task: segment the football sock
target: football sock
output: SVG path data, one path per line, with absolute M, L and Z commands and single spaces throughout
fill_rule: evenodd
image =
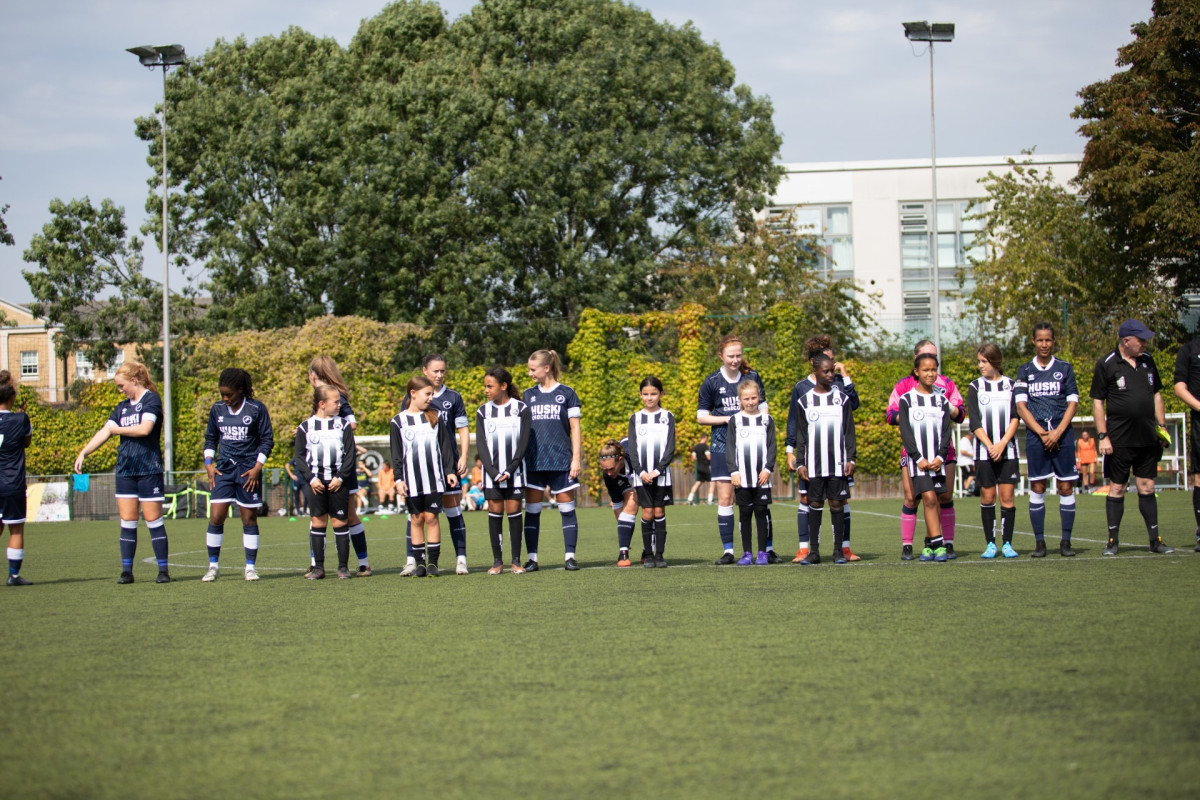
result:
M 314 562 L 314 566 L 324 567 L 326 544 L 326 534 L 327 528 L 323 526 L 310 525 L 310 548 Z
M 1193 510 L 1195 519 L 1197 526 L 1197 534 L 1200 538 L 1200 487 L 1194 487 L 1192 493 Z
M 414 554 L 411 535 L 411 518 L 407 518 L 405 528 L 406 550 L 406 556 L 409 558 L 413 558 Z
M 466 523 L 460 506 L 455 505 L 445 509 L 450 538 L 457 556 L 466 556 Z
M 944 536 L 936 536 L 938 537 L 933 537 L 928 540 L 928 546 L 935 550 L 945 545 Z
M 166 571 L 168 567 L 168 541 L 163 518 L 160 518 L 152 522 L 147 522 L 152 547 L 159 571 Z
M 525 549 L 531 553 L 538 552 L 540 535 L 540 518 L 542 507 L 542 502 L 531 502 L 526 504 L 524 519 L 524 529 Z
M 655 518 L 655 554 L 661 557 L 665 551 L 665 545 L 667 532 L 665 516 Z
M 257 524 L 247 526 L 243 526 L 243 540 L 245 555 L 245 562 L 247 566 L 255 566 L 257 554 L 259 547 L 259 529 Z
M 1036 540 L 1040 542 L 1044 540 L 1045 511 L 1045 497 L 1044 493 L 1031 492 L 1029 496 L 1029 513 L 1031 524 Z
M 851 517 L 850 505 L 848 503 L 843 506 L 843 547 L 849 547 L 850 543 Z
M 995 543 L 995 532 L 996 512 L 994 504 L 980 504 L 981 515 L 981 520 L 986 543 Z
M 1108 539 L 1116 542 L 1119 538 L 1119 530 L 1124 510 L 1124 496 L 1116 497 L 1111 495 L 1107 497 L 1105 507 L 1108 531 Z
M 768 547 L 771 540 L 772 530 L 770 512 L 768 506 L 755 506 L 754 514 L 757 532 L 758 550 L 765 551 Z
M 558 504 L 561 519 L 565 551 L 572 552 L 576 550 L 578 539 L 578 525 L 575 501 Z M 536 551 L 537 547 L 532 547 L 530 551 Z
M 644 552 L 649 553 L 653 553 L 653 539 L 655 527 L 655 523 L 653 519 L 647 519 L 643 518 L 641 522 L 641 531 L 643 542 Z
M 120 547 L 122 567 L 123 571 L 132 571 L 132 567 L 137 545 L 137 520 L 120 520 Z
M 819 552 L 819 538 L 823 515 L 823 508 L 814 508 L 810 506 L 808 515 L 809 535 L 809 543 L 810 549 L 814 552 Z
M 426 548 L 424 542 L 420 543 L 414 543 L 413 554 L 417 565 L 425 565 L 426 555 Z
M 519 563 L 522 546 L 522 513 L 519 511 L 507 515 L 510 543 L 512 554 L 512 563 Z
M 618 518 L 617 525 L 619 548 L 627 550 L 630 546 L 635 525 L 636 519 L 635 515 L 624 512 L 621 512 Z
M 206 541 L 208 557 L 210 564 L 215 564 L 219 562 L 219 557 L 223 541 L 223 524 L 217 525 L 210 523 L 207 528 Z
M 339 569 L 347 569 L 352 536 L 346 528 L 339 529 L 335 528 L 333 530 Z
M 493 555 L 494 563 L 498 563 L 503 561 L 503 515 L 488 511 L 488 528 L 489 538 Z
M 1152 493 L 1148 494 L 1139 494 L 1138 499 L 1138 503 L 1139 511 L 1144 520 L 1150 542 L 1155 542 L 1159 537 L 1156 496 Z
M 1011 543 L 1014 534 L 1016 510 L 1015 507 L 1001 507 L 1001 525 L 1003 542 Z
M 906 506 L 902 506 L 901 521 L 901 526 L 902 544 L 912 546 L 914 539 L 917 520 L 915 515 L 918 509 Z
M 440 542 L 435 543 L 431 542 L 426 545 L 428 556 L 428 560 L 430 564 L 437 567 L 440 555 Z
M 1064 542 L 1071 541 L 1076 512 L 1076 499 L 1073 493 L 1069 495 L 1059 497 L 1059 505 L 1061 529 L 1062 531 L 1061 537 Z
M 362 566 L 369 566 L 368 555 L 368 550 L 364 525 L 361 521 L 353 525 L 347 527 L 346 532 L 352 545 L 356 555 L 358 563 Z
M 953 544 L 955 537 L 956 514 L 953 503 L 944 503 L 940 505 L 940 516 L 943 538 L 945 544 Z
M 805 502 L 800 502 L 797 511 L 797 519 L 798 541 L 800 547 L 808 546 L 809 540 L 808 515 L 809 511 L 809 507 Z
M 834 557 L 839 555 L 845 543 L 845 532 L 848 519 L 848 514 L 838 512 L 837 510 L 831 509 L 831 524 L 833 531 Z
M 18 576 L 23 562 L 24 552 L 24 548 L 15 548 L 9 547 L 7 550 L 7 555 L 9 571 L 10 576 Z
M 752 543 L 752 530 L 753 506 L 739 506 L 739 530 L 742 547 L 743 552 L 750 552 Z
M 719 505 L 717 509 L 717 515 L 718 529 L 723 547 L 726 552 L 733 552 L 734 532 L 734 510 L 732 505 L 727 506 Z

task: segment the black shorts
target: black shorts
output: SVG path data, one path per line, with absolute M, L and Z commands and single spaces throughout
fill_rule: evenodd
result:
M 602 473 L 602 478 L 610 498 L 611 503 L 615 506 L 623 506 L 625 501 L 625 497 L 628 492 L 633 491 L 632 484 L 628 475 L 619 475 L 611 477 Z
M 1189 462 L 1188 469 L 1190 474 L 1200 474 L 1200 414 L 1192 414 L 1190 420 L 1190 443 Z
M 310 515 L 316 517 L 330 516 L 333 520 L 344 521 L 348 518 L 349 496 L 349 488 L 347 484 L 343 484 L 337 491 L 328 491 L 320 492 L 312 491 L 309 485 L 309 507 Z M 327 486 L 328 482 L 324 482 Z
M 516 500 L 523 500 L 525 496 L 525 491 L 523 487 L 503 486 L 505 487 L 485 487 L 483 491 L 486 500 L 495 500 L 499 501 Z
M 770 487 L 757 487 L 753 488 L 735 488 L 735 504 L 740 507 L 764 507 L 772 503 L 772 491 Z
M 407 509 L 410 514 L 430 513 L 437 514 L 444 512 L 443 496 L 440 492 L 435 494 L 420 494 L 407 497 L 405 503 Z
M 702 471 L 697 469 L 695 472 L 695 482 L 702 483 L 711 481 L 711 473 L 707 470 Z
M 1014 458 L 1007 458 L 997 462 L 993 461 L 989 458 L 975 461 L 975 471 L 977 481 L 982 488 L 992 488 L 998 484 L 1015 485 L 1019 479 L 1019 460 Z
M 1130 470 L 1136 478 L 1153 479 L 1157 477 L 1157 464 L 1162 457 L 1163 449 L 1159 444 L 1139 447 L 1121 447 L 1115 446 L 1112 454 L 1104 457 L 1103 473 L 1106 479 L 1115 484 L 1123 485 L 1128 483 Z
M 813 477 L 808 481 L 807 494 L 810 503 L 822 503 L 827 499 L 841 501 L 849 500 L 850 494 L 849 479 L 842 477 Z
M 947 491 L 945 475 L 928 475 L 922 474 L 911 478 L 914 494 L 919 499 L 922 494 L 929 491 L 933 491 L 938 494 L 943 494 Z
M 26 487 L 22 486 L 19 490 L 8 494 L 0 494 L 0 520 L 5 524 L 23 524 L 26 520 L 26 510 L 27 504 Z
M 644 484 L 636 488 L 639 506 L 643 508 L 659 508 L 668 506 L 673 504 L 673 496 L 672 487 L 655 484 L 648 485 Z

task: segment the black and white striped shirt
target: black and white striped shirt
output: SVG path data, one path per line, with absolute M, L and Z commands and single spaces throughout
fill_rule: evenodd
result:
M 455 472 L 456 465 L 448 428 L 439 418 L 436 424 L 431 424 L 423 412 L 402 412 L 394 416 L 390 423 L 391 458 L 394 472 L 398 480 L 404 480 L 409 497 L 444 494 L 447 488 L 446 476 Z
M 476 447 L 483 469 L 485 489 L 496 488 L 520 488 L 524 486 L 522 462 L 528 445 L 532 423 L 532 416 L 529 408 L 523 401 L 510 398 L 504 405 L 498 405 L 490 400 L 476 411 Z M 509 479 L 504 482 L 497 482 L 497 477 L 505 473 L 509 473 Z
M 349 425 L 340 417 L 323 418 L 315 415 L 300 424 L 296 429 L 294 447 L 294 461 L 305 484 L 311 483 L 314 477 L 327 482 L 338 476 L 346 483 L 353 476 L 356 464 L 356 451 L 353 433 Z
M 996 380 L 987 380 L 981 377 L 970 383 L 967 394 L 967 403 L 971 432 L 982 429 L 990 442 L 995 443 L 1003 438 L 1011 421 L 1017 418 L 1014 382 L 1006 376 L 1001 376 Z M 976 438 L 974 458 L 977 462 L 989 459 L 988 449 L 980 439 Z M 1015 435 L 1005 448 L 1003 459 L 1019 458 Z
M 907 454 L 907 467 L 910 477 L 925 476 L 945 476 L 945 462 L 950 445 L 951 405 L 945 394 L 936 391 L 928 394 L 920 392 L 917 388 L 913 388 L 900 397 L 898 414 L 901 437 Z M 920 460 L 933 461 L 939 457 L 944 462 L 939 470 L 919 470 L 916 465 Z
M 757 487 L 759 474 L 763 469 L 774 472 L 777 453 L 777 447 L 774 422 L 770 415 L 764 412 L 752 416 L 740 411 L 730 417 L 727 427 L 726 461 L 731 474 L 740 473 L 743 488 Z M 771 488 L 770 479 L 760 488 Z
M 666 487 L 672 485 L 670 466 L 675 454 L 675 419 L 672 413 L 662 408 L 655 412 L 639 411 L 631 416 L 628 429 L 628 459 L 630 470 L 633 474 L 633 486 L 642 486 L 641 473 L 657 471 L 661 474 L 654 480 L 653 485 Z
M 814 387 L 801 395 L 796 402 L 796 450 L 799 465 L 807 467 L 809 478 L 845 477 L 848 463 L 856 460 L 856 441 L 851 400 L 847 394 L 834 386 L 827 392 L 821 393 Z

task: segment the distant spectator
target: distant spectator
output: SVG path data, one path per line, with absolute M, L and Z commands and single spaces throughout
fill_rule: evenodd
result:
M 396 510 L 397 492 L 394 471 L 390 462 L 385 460 L 378 471 L 377 476 L 380 507 L 392 511 Z

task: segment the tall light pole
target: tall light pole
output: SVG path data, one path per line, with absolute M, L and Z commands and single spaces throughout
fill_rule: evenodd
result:
M 166 79 L 169 68 L 185 63 L 186 55 L 183 46 L 176 44 L 159 46 L 141 46 L 126 49 L 139 58 L 141 64 L 151 69 L 163 68 L 162 145 L 162 252 L 163 256 L 162 299 L 163 383 L 164 427 L 164 459 L 167 482 L 171 481 L 173 472 L 173 423 L 171 375 L 169 310 L 169 266 L 167 201 L 168 197 L 167 162 L 167 124 Z
M 936 159 L 936 131 L 934 105 L 934 68 L 933 59 L 935 42 L 951 42 L 954 38 L 956 26 L 952 23 L 930 23 L 926 21 L 902 23 L 906 38 L 913 42 L 927 42 L 930 59 L 931 156 L 932 190 L 932 240 L 931 255 L 933 340 L 940 356 L 941 352 L 940 339 L 940 288 L 938 254 L 938 205 Z

